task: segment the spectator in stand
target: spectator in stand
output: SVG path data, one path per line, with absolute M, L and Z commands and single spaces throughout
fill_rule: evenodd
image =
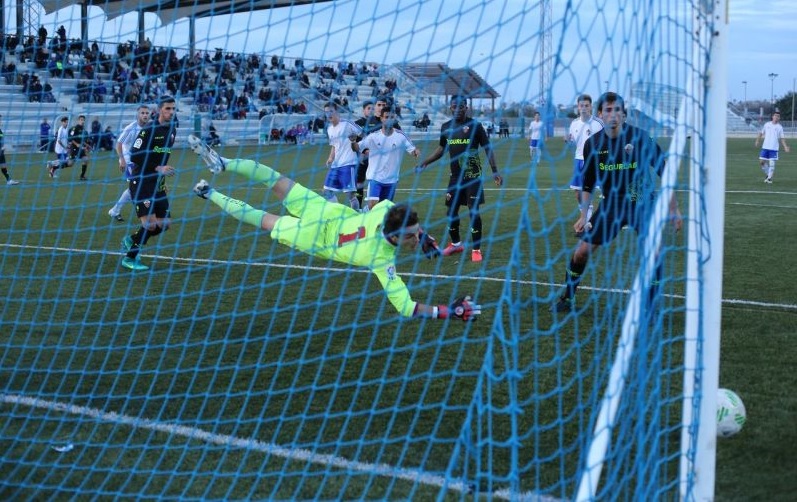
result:
M 12 85 L 16 84 L 17 78 L 16 67 L 13 62 L 9 62 L 7 65 L 3 66 L 2 71 L 3 76 L 5 79 L 7 85 Z
M 48 32 L 46 28 L 42 25 L 41 25 L 38 31 L 38 44 L 41 46 L 45 46 L 47 41 Z
M 91 83 L 81 81 L 77 84 L 76 88 L 78 99 L 78 103 L 87 103 L 91 101 L 92 97 Z
M 120 83 L 117 82 L 113 84 L 112 89 L 113 96 L 112 101 L 114 103 L 121 103 L 122 101 L 122 87 Z
M 67 47 L 66 30 L 62 24 L 56 31 L 58 40 L 58 50 L 62 52 L 66 51 Z
M 51 148 L 50 141 L 51 143 L 50 133 L 51 127 L 48 121 L 45 117 L 40 125 L 40 146 L 39 150 L 45 152 L 49 152 Z
M 99 145 L 99 149 L 105 151 L 110 151 L 114 149 L 114 140 L 117 139 L 109 125 L 102 134 L 100 138 Z
M 92 90 L 92 98 L 93 102 L 98 103 L 105 103 L 105 97 L 107 93 L 107 89 L 102 79 L 98 75 L 93 83 Z
M 34 56 L 34 63 L 37 69 L 45 69 L 47 66 L 47 61 L 48 63 L 49 56 L 45 49 L 41 47 L 36 49 Z
M 233 113 L 233 119 L 246 119 L 246 115 L 248 110 L 249 100 L 245 93 L 244 93 L 236 98 L 236 109 Z
M 28 85 L 28 97 L 30 102 L 41 102 L 42 98 L 43 88 L 40 81 L 38 77 L 34 75 L 30 79 Z
M 93 64 L 87 63 L 80 66 L 80 72 L 83 77 L 91 80 L 95 78 L 95 70 Z
M 297 143 L 297 127 L 295 126 L 290 127 L 285 133 L 285 137 L 284 138 L 286 143 L 293 143 L 295 146 Z
M 208 145 L 212 147 L 216 147 L 221 145 L 221 141 L 220 137 L 217 133 L 217 131 L 212 121 L 208 125 L 208 135 L 205 141 Z
M 422 131 L 427 131 L 428 128 L 431 123 L 431 121 L 427 113 L 424 113 L 421 119 L 417 119 L 414 123 L 413 125 L 417 128 Z
M 90 129 L 90 133 L 89 137 L 88 142 L 91 146 L 92 151 L 93 150 L 98 148 L 100 139 L 102 134 L 102 130 L 100 121 L 95 117 L 92 121 Z
M 509 136 L 509 125 L 508 121 L 504 118 L 502 118 L 499 122 L 499 138 L 508 138 Z
M 212 116 L 214 120 L 226 120 L 228 116 L 226 102 L 226 98 L 222 98 L 216 101 L 216 103 L 213 108 Z

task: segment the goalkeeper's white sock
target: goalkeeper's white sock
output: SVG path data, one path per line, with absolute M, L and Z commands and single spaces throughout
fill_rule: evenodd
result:
M 255 208 L 242 201 L 232 198 L 221 193 L 212 188 L 206 197 L 217 205 L 223 210 L 238 220 L 251 225 L 261 228 L 261 221 L 266 212 Z
M 282 176 L 279 172 L 265 165 L 256 162 L 252 160 L 240 159 L 227 159 L 225 165 L 225 170 L 231 172 L 243 175 L 257 182 L 263 183 L 271 189 Z

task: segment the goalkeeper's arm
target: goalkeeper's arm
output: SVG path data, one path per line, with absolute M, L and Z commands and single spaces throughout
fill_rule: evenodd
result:
M 481 313 L 481 306 L 475 303 L 470 296 L 461 297 L 450 305 L 426 305 L 412 300 L 407 287 L 395 271 L 395 266 L 392 262 L 383 264 L 372 269 L 385 290 L 389 300 L 401 315 L 405 317 L 422 317 L 442 319 L 455 318 L 464 321 L 475 320 Z
M 432 306 L 419 303 L 416 306 L 414 316 L 419 317 L 430 317 L 440 319 L 455 318 L 465 322 L 470 321 L 474 321 L 481 313 L 481 305 L 476 304 L 470 296 L 459 297 L 455 302 L 450 305 L 442 305 Z

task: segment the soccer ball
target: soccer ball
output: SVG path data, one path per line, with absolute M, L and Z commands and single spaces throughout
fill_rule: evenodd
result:
M 743 403 L 740 397 L 733 391 L 721 388 L 718 389 L 717 408 L 717 437 L 729 437 L 738 433 L 742 428 L 746 420 L 746 411 Z

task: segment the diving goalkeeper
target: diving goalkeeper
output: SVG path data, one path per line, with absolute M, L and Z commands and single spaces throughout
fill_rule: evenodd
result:
M 196 136 L 190 135 L 187 139 L 192 150 L 199 155 L 213 173 L 234 172 L 266 185 L 279 199 L 292 216 L 280 216 L 256 209 L 242 201 L 231 198 L 212 188 L 207 181 L 201 180 L 193 190 L 201 198 L 210 200 L 236 219 L 270 232 L 271 237 L 290 247 L 311 255 L 353 265 L 367 267 L 376 275 L 391 303 L 403 317 L 455 318 L 465 321 L 475 320 L 482 310 L 468 295 L 458 299 L 451 305 L 426 305 L 413 301 L 406 286 L 395 270 L 395 260 L 399 247 L 412 251 L 420 245 L 428 258 L 439 256 L 440 252 L 433 238 L 423 232 L 419 224 L 417 213 L 404 203 L 397 205 L 388 200 L 381 201 L 368 212 L 361 213 L 345 205 L 329 201 L 269 167 L 251 160 L 223 158 Z

